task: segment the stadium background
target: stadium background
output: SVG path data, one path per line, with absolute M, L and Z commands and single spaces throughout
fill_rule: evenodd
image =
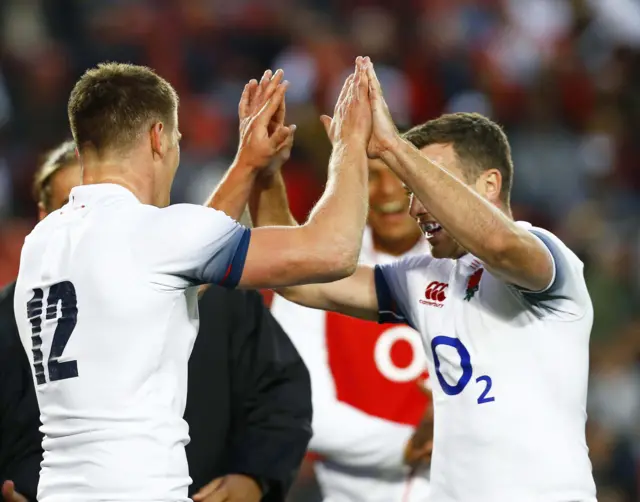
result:
M 556 231 L 583 259 L 595 309 L 589 408 L 589 441 L 601 502 L 640 502 L 640 319 L 638 312 L 640 265 L 640 0 L 193 0 L 1 0 L 0 5 L 0 287 L 15 277 L 22 240 L 35 221 L 35 207 L 30 194 L 31 177 L 41 154 L 69 136 L 65 106 L 73 81 L 88 67 L 106 59 L 151 65 L 174 85 L 181 96 L 182 161 L 172 200 L 201 202 L 229 164 L 236 146 L 236 106 L 244 83 L 267 68 L 283 68 L 291 86 L 287 96 L 289 121 L 298 124 L 293 158 L 285 169 L 290 198 L 296 217 L 302 219 L 321 192 L 330 148 L 317 116 L 332 110 L 337 92 L 356 54 L 373 58 L 395 118 L 400 126 L 418 123 L 448 111 L 479 111 L 503 123 L 511 140 L 516 169 L 513 199 L 517 216 Z M 315 501 L 307 464 L 290 500 Z

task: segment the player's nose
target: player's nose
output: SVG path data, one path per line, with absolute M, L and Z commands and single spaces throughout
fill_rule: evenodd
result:
M 410 206 L 409 210 L 410 214 L 414 219 L 418 219 L 422 218 L 427 215 L 427 210 L 414 194 L 412 194 L 410 200 Z

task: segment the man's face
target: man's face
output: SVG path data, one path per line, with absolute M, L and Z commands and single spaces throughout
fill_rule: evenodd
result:
M 402 248 L 411 248 L 421 237 L 421 231 L 409 213 L 409 199 L 401 181 L 381 160 L 369 160 L 369 206 L 368 223 L 377 242 L 388 251 L 393 251 L 397 249 L 401 252 L 407 250 Z
M 80 165 L 76 162 L 66 165 L 53 174 L 49 180 L 50 194 L 49 207 L 45 208 L 41 201 L 38 205 L 40 221 L 51 212 L 60 208 L 67 203 L 71 189 L 82 184 L 82 179 Z
M 418 223 L 426 237 L 431 247 L 432 256 L 443 259 L 444 258 L 456 259 L 464 255 L 466 251 L 444 230 L 416 197 L 412 194 L 410 205 L 410 214 Z M 455 177 L 466 183 L 463 172 L 460 168 L 452 145 L 433 144 L 420 149 L 425 155 L 437 163 Z

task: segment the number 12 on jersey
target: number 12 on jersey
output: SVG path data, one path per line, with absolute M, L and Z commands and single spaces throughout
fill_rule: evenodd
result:
M 78 377 L 77 361 L 58 362 L 77 323 L 77 299 L 74 285 L 69 280 L 54 284 L 49 288 L 46 303 L 46 309 L 45 320 L 57 319 L 57 323 L 51 341 L 49 355 L 47 362 L 49 381 L 55 381 Z M 43 350 L 42 318 L 44 306 L 43 301 L 45 291 L 37 287 L 33 292 L 33 297 L 27 303 L 27 316 L 31 325 L 32 337 L 32 349 L 35 378 L 38 386 L 47 382 L 44 369 Z

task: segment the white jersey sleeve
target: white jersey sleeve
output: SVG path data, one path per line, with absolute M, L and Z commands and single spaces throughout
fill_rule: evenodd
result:
M 232 288 L 237 286 L 242 274 L 250 239 L 250 229 L 243 226 L 222 212 L 208 207 L 189 204 L 177 204 L 164 208 L 145 207 L 145 213 L 136 227 L 134 236 L 139 262 L 148 267 L 154 284 L 160 288 L 181 289 L 191 286 L 210 283 Z
M 412 291 L 420 282 L 415 280 L 420 277 L 420 271 L 427 267 L 433 259 L 429 254 L 421 256 L 409 256 L 391 263 L 380 265 L 376 265 L 374 271 L 376 292 L 378 301 L 379 323 L 405 323 L 416 329 L 419 324 L 416 319 L 414 310 L 411 306 L 411 300 Z
M 335 383 L 329 366 L 325 333 L 326 312 L 302 307 L 291 302 L 275 294 L 271 308 L 273 315 L 291 339 L 308 369 L 311 376 L 313 415 L 312 427 L 313 435 L 309 445 L 309 450 L 345 467 L 360 469 L 372 469 L 387 472 L 404 473 L 403 460 L 404 448 L 413 433 L 413 427 L 388 421 L 368 414 L 356 408 L 338 400 Z
M 524 300 L 539 317 L 552 317 L 559 320 L 572 320 L 582 317 L 590 307 L 591 303 L 583 272 L 583 263 L 558 237 L 543 229 L 532 227 L 529 231 L 539 239 L 548 251 L 553 261 L 554 269 L 553 278 L 547 288 L 538 292 L 532 292 L 518 287 L 514 287 Z

